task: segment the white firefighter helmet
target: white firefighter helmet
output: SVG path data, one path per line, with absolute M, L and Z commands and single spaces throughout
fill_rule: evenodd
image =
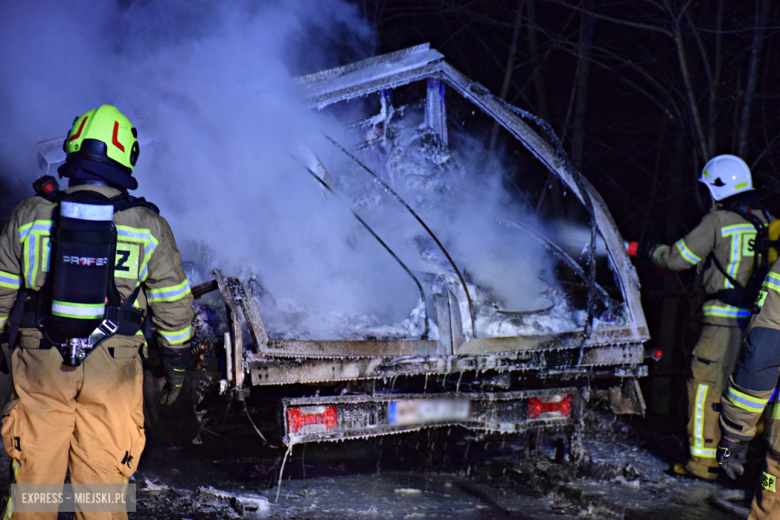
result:
M 719 201 L 738 193 L 753 190 L 752 176 L 748 165 L 740 158 L 736 156 L 727 154 L 717 156 L 710 160 L 704 167 L 699 181 L 705 184 L 709 190 L 713 199 Z

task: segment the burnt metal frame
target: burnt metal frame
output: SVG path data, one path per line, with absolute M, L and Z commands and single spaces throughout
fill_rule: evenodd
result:
M 246 375 L 253 386 L 385 378 L 401 375 L 443 375 L 492 369 L 502 371 L 544 370 L 548 375 L 563 378 L 616 376 L 634 378 L 646 375 L 643 344 L 649 337 L 639 297 L 639 279 L 623 247 L 623 241 L 603 200 L 586 179 L 565 164 L 556 150 L 502 101 L 446 63 L 440 53 L 424 44 L 415 47 L 299 78 L 298 82 L 311 107 L 320 108 L 370 94 L 386 95 L 389 90 L 416 81 L 427 80 L 426 122 L 442 142 L 447 143 L 444 85 L 449 86 L 500 123 L 569 188 L 582 201 L 581 187 L 587 191 L 592 204 L 595 222 L 605 241 L 623 297 L 627 323 L 622 325 L 601 323 L 587 336 L 581 332 L 500 338 L 466 338 L 463 334 L 458 298 L 450 291 L 433 295 L 440 331 L 440 340 L 333 341 L 273 339 L 269 337 L 250 290 L 237 280 L 216 273 L 220 288 L 234 323 L 230 345 L 235 374 L 229 382 L 241 399 Z M 245 351 L 241 340 L 240 313 L 244 317 L 255 344 L 253 351 Z
M 589 182 L 577 171 L 567 167 L 555 148 L 546 141 L 503 101 L 478 83 L 468 78 L 445 61 L 443 55 L 427 43 L 336 68 L 300 77 L 298 81 L 311 107 L 321 109 L 329 105 L 393 89 L 417 81 L 427 80 L 426 121 L 429 127 L 438 134 L 443 142 L 447 142 L 445 107 L 443 97 L 443 85 L 447 85 L 497 121 L 554 174 L 585 204 L 580 185 L 586 190 L 592 203 L 597 227 L 604 240 L 624 298 L 627 321 L 626 327 L 631 330 L 630 341 L 643 342 L 650 339 L 640 300 L 640 282 L 627 254 L 617 227 L 602 198 Z M 603 332 L 595 331 L 588 343 L 610 342 Z
M 595 223 L 606 244 L 624 302 L 627 324 L 621 325 L 600 323 L 589 335 L 574 333 L 498 338 L 466 338 L 463 334 L 458 298 L 450 291 L 433 295 L 440 331 L 440 340 L 346 341 L 313 341 L 273 339 L 269 337 L 251 291 L 236 279 L 226 278 L 217 272 L 218 284 L 230 315 L 231 331 L 225 334 L 228 357 L 227 384 L 241 400 L 248 389 L 246 384 L 261 385 L 385 378 L 401 375 L 443 375 L 492 369 L 503 371 L 543 370 L 546 374 L 564 379 L 578 377 L 640 377 L 646 374 L 643 344 L 649 337 L 639 295 L 640 284 L 636 272 L 623 247 L 623 241 L 602 198 L 582 175 L 568 166 L 557 149 L 546 141 L 507 104 L 478 83 L 469 79 L 446 62 L 443 55 L 425 43 L 414 47 L 298 78 L 298 83 L 311 108 L 321 109 L 329 105 L 372 94 L 388 97 L 392 89 L 417 81 L 427 81 L 426 123 L 445 145 L 447 141 L 445 86 L 451 88 L 493 118 L 516 138 L 584 203 L 580 188 L 587 190 L 592 206 Z M 61 146 L 63 137 L 38 142 L 39 164 L 44 171 L 65 158 Z M 244 348 L 241 321 L 246 322 L 254 343 L 253 352 Z

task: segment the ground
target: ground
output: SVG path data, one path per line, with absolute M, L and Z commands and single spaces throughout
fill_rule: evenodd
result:
M 134 479 L 138 488 L 138 508 L 132 519 L 262 518 L 283 519 L 483 519 L 504 518 L 546 520 L 575 518 L 647 520 L 725 520 L 737 518 L 711 506 L 711 497 L 741 493 L 718 484 L 693 481 L 664 474 L 671 462 L 684 455 L 684 440 L 673 432 L 659 431 L 658 420 L 616 416 L 594 409 L 586 418 L 582 438 L 583 461 L 571 462 L 565 433 L 542 436 L 531 434 L 506 436 L 477 434 L 456 427 L 366 440 L 295 446 L 285 465 L 280 490 L 277 483 L 285 449 L 264 444 L 248 422 L 238 422 L 214 435 L 211 431 L 202 432 L 203 443 L 172 442 L 153 434 Z M 261 427 L 273 445 L 272 428 Z M 61 513 L 60 518 L 72 518 L 70 514 Z
M 266 446 L 250 427 L 217 436 L 205 434 L 202 446 L 154 443 L 147 452 L 136 476 L 139 489 L 139 508 L 135 518 L 225 518 L 238 517 L 243 505 L 259 505 L 260 512 L 244 511 L 245 516 L 281 519 L 368 519 L 453 518 L 476 519 L 509 518 L 544 520 L 572 518 L 627 519 L 724 520 L 738 518 L 713 507 L 709 497 L 740 494 L 740 490 L 724 488 L 720 483 L 707 483 L 666 475 L 669 464 L 685 456 L 685 440 L 678 434 L 660 431 L 653 419 L 618 417 L 594 409 L 586 419 L 582 440 L 584 458 L 578 463 L 570 461 L 565 435 L 542 435 L 486 436 L 460 429 L 440 429 L 376 439 L 296 446 L 286 462 L 280 490 L 277 481 L 285 449 Z M 742 487 L 752 487 L 746 479 Z

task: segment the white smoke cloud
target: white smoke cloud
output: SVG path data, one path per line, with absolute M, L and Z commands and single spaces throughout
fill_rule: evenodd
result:
M 331 169 L 345 170 L 345 158 L 322 138 L 326 134 L 342 142 L 350 141 L 342 126 L 330 117 L 307 108 L 299 96 L 293 77 L 375 54 L 374 31 L 360 18 L 357 8 L 344 0 L 214 1 L 126 1 L 120 3 L 51 0 L 38 2 L 2 2 L 0 11 L 0 173 L 17 201 L 30 195 L 29 183 L 38 176 L 35 142 L 65 134 L 76 116 L 103 103 L 117 105 L 138 127 L 141 143 L 150 137 L 154 142 L 143 146 L 135 173 L 141 187 L 134 193 L 155 202 L 170 223 L 185 256 L 193 256 L 192 242 L 203 241 L 209 245 L 228 274 L 236 274 L 241 265 L 251 265 L 274 296 L 296 299 L 310 310 L 377 313 L 390 323 L 404 319 L 420 297 L 414 285 L 392 258 L 355 222 L 345 202 L 324 195 L 293 155 L 306 142 Z M 439 230 L 474 273 L 475 280 L 498 281 L 497 293 L 517 306 L 540 289 L 531 255 L 516 261 L 524 246 L 490 230 L 493 213 L 474 219 L 488 205 L 503 204 L 500 185 L 493 178 L 479 180 L 472 192 L 485 188 L 483 196 L 463 206 L 464 213 L 434 219 Z M 406 224 L 382 229 L 410 263 L 414 262 L 408 240 L 420 230 Z M 459 241 L 458 231 L 473 238 Z

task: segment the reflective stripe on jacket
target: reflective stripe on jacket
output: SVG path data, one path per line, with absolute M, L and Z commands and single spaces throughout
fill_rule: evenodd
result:
M 752 273 L 754 256 L 753 247 L 756 231 L 754 226 L 735 212 L 714 207 L 696 228 L 671 246 L 663 245 L 657 246 L 651 253 L 651 258 L 655 265 L 668 270 L 684 270 L 694 266 L 703 271 L 703 288 L 707 294 L 714 294 L 721 290 L 735 288 L 732 284 L 708 257 L 712 253 L 730 276 L 744 287 L 748 282 Z M 703 305 L 704 324 L 737 326 L 740 320 L 745 320 L 750 317 L 750 310 L 729 305 L 717 299 L 710 299 Z M 757 214 L 762 221 L 767 221 L 762 214 Z
M 780 454 L 780 406 L 777 389 L 780 372 L 780 260 L 772 266 L 764 281 L 756 303 L 756 311 L 751 318 L 746 334 L 737 366 L 721 399 L 720 428 L 725 435 L 743 440 L 750 440 L 756 434 L 756 425 L 765 409 L 769 407 L 770 413 L 765 418 L 767 439 L 770 447 L 776 454 Z
M 115 282 L 123 302 L 140 283 L 143 289 L 139 294 L 135 306 L 144 311 L 150 310 L 158 335 L 158 343 L 164 347 L 180 347 L 189 340 L 193 298 L 184 272 L 180 264 L 180 256 L 171 230 L 166 220 L 147 208 L 135 207 L 115 214 L 113 220 L 117 230 L 117 252 L 115 262 Z M 17 290 L 22 287 L 39 291 L 43 285 L 50 267 L 51 235 L 55 205 L 40 197 L 34 197 L 19 203 L 0 234 L 0 328 L 7 323 Z M 92 190 L 110 198 L 121 194 L 117 189 L 97 186 L 82 185 L 66 189 L 66 193 L 82 190 Z M 139 338 L 126 338 L 137 344 Z

